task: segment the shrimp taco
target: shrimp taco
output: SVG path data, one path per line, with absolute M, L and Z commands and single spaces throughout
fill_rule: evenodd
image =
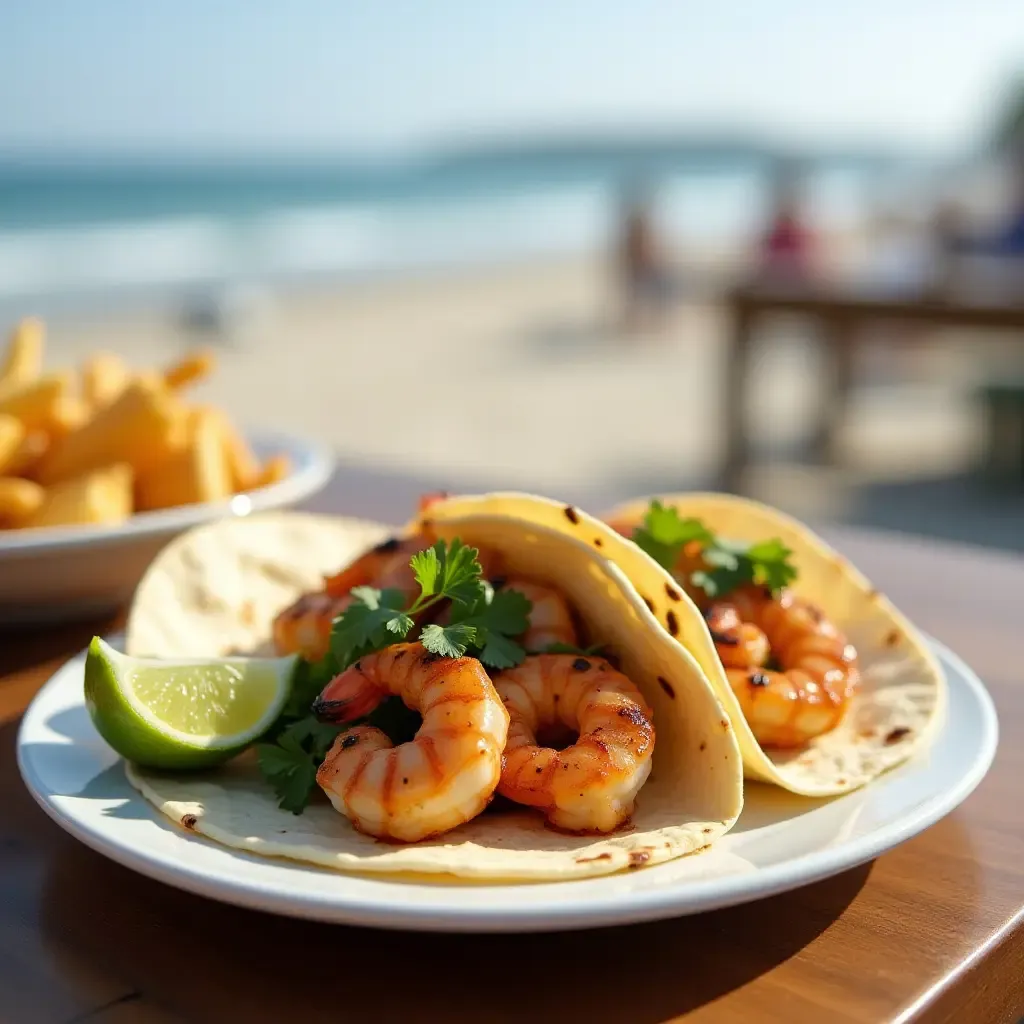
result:
M 541 522 L 550 503 L 528 495 L 509 499 L 430 500 L 405 528 L 393 534 L 378 524 L 293 513 L 270 513 L 206 525 L 176 538 L 156 559 L 137 590 L 127 626 L 128 655 L 188 660 L 257 651 L 296 658 L 290 695 L 279 718 L 257 744 L 216 768 L 185 772 L 128 764 L 128 777 L 144 797 L 177 823 L 231 847 L 356 872 L 426 873 L 487 879 L 543 880 L 602 874 L 673 859 L 705 848 L 733 826 L 743 803 L 741 750 L 722 703 L 694 658 L 663 631 L 621 569 L 601 556 L 595 545 Z M 594 519 L 592 533 L 610 545 L 621 539 Z
M 483 514 L 498 507 L 586 544 L 627 575 L 647 610 L 696 662 L 713 686 L 738 734 L 746 778 L 772 783 L 801 795 L 828 796 L 855 789 L 912 756 L 933 737 L 945 706 L 945 681 L 936 659 L 910 623 L 862 575 L 803 524 L 763 504 L 723 494 L 695 493 L 640 500 L 615 508 L 602 523 L 574 506 L 511 493 L 458 499 L 430 507 L 427 514 L 435 522 L 448 515 Z
M 695 492 L 639 501 L 613 509 L 608 523 L 642 549 L 648 557 L 620 563 L 661 622 L 694 655 L 725 704 L 739 736 L 747 777 L 773 783 L 804 795 L 828 795 L 856 788 L 912 756 L 933 734 L 944 706 L 946 684 L 936 659 L 911 624 L 852 566 L 802 523 L 760 503 L 723 494 Z

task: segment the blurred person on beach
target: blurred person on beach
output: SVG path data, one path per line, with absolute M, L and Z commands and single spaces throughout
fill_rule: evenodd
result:
M 623 329 L 631 336 L 644 327 L 657 329 L 663 327 L 667 320 L 674 284 L 666 252 L 653 223 L 651 198 L 647 188 L 633 185 L 624 189 L 624 200 L 616 256 L 616 263 L 623 303 Z
M 813 276 L 815 239 L 812 231 L 803 216 L 800 198 L 800 178 L 797 168 L 784 163 L 776 170 L 772 187 L 772 204 L 768 227 L 761 241 L 758 254 L 758 268 L 761 275 L 780 278 L 807 280 Z

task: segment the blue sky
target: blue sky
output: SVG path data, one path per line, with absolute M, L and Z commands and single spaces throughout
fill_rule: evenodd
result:
M 401 150 L 470 136 L 573 129 L 747 126 L 801 140 L 897 142 L 936 150 L 968 144 L 1012 74 L 1024 71 L 1024 4 L 1017 0 L 745 0 L 696 3 L 691 0 L 358 0 L 0 0 L 0 149 L 178 152 Z

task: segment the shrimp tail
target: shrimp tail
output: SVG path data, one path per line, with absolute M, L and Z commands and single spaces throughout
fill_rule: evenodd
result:
M 386 697 L 386 693 L 362 672 L 358 662 L 331 680 L 312 704 L 311 711 L 318 721 L 334 724 L 349 722 L 365 717 L 373 711 Z

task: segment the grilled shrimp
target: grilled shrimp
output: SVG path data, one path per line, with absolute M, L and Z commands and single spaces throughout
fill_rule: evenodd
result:
M 637 794 L 650 774 L 655 737 L 651 711 L 635 685 L 603 659 L 554 654 L 529 656 L 522 664 L 497 676 L 494 684 L 511 718 L 498 792 L 512 801 L 543 810 L 551 824 L 567 831 L 610 832 L 632 814 Z M 560 727 L 579 734 L 575 743 L 561 750 L 539 745 L 538 734 Z
M 540 651 L 556 643 L 561 643 L 575 646 L 577 642 L 577 633 L 570 608 L 566 600 L 558 591 L 544 585 L 521 579 L 509 579 L 503 583 L 504 589 L 517 591 L 525 596 L 532 604 L 528 621 L 528 627 L 521 639 L 522 645 L 529 651 Z
M 838 725 L 859 682 L 856 650 L 819 610 L 785 590 L 777 599 L 755 588 L 745 588 L 706 608 L 705 617 L 732 689 L 756 738 L 762 745 L 780 748 L 798 747 Z M 768 666 L 770 659 L 779 667 L 778 671 Z
M 395 748 L 383 731 L 371 726 L 357 726 L 339 734 L 318 771 L 317 782 L 336 809 L 350 819 L 356 829 L 373 836 L 409 843 L 447 832 L 479 814 L 492 799 L 501 774 L 502 756 L 510 718 L 481 663 L 474 658 L 443 659 L 414 644 L 397 644 L 365 657 L 337 676 L 325 688 L 312 710 L 323 721 L 344 722 L 364 716 L 389 695 L 398 695 L 408 707 L 420 712 L 424 720 L 414 739 Z

